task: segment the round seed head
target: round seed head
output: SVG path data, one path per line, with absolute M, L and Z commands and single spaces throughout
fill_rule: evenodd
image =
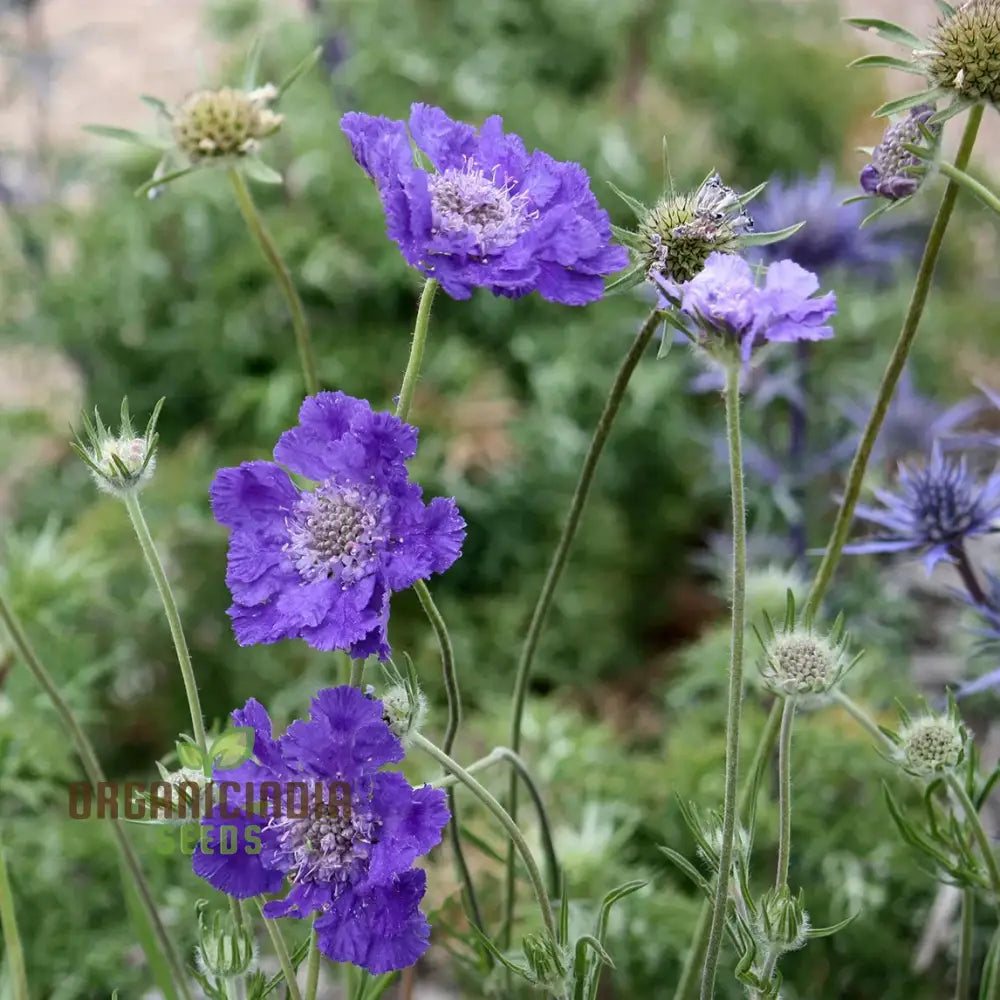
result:
M 964 758 L 966 735 L 964 728 L 960 723 L 945 716 L 924 716 L 906 725 L 899 734 L 901 740 L 900 751 L 904 768 L 911 773 L 921 777 L 931 777 L 954 769 Z
M 924 64 L 928 77 L 936 86 L 949 90 L 966 99 L 1000 105 L 1000 0 L 969 0 L 956 9 L 953 15 L 940 21 L 931 37 L 931 54 L 926 56 Z
M 254 154 L 259 149 L 260 141 L 275 132 L 283 122 L 283 116 L 269 110 L 268 104 L 278 95 L 272 84 L 250 92 L 229 88 L 212 91 L 199 91 L 189 96 L 172 117 L 173 136 L 179 150 L 193 163 L 240 157 Z
M 843 671 L 843 654 L 841 648 L 833 644 L 826 638 L 806 630 L 777 633 L 766 643 L 760 669 L 765 686 L 774 693 L 783 696 L 815 695 L 824 693 L 832 687 Z

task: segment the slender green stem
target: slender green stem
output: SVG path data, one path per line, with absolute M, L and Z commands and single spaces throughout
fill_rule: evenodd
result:
M 832 693 L 833 700 L 846 710 L 874 740 L 884 746 L 891 748 L 895 745 L 879 728 L 877 724 L 866 711 L 840 689 L 835 689 Z
M 816 614 L 841 558 L 861 491 L 869 459 L 916 335 L 928 296 L 946 230 L 952 215 L 960 185 L 953 180 L 949 180 L 927 240 L 906 315 L 849 471 L 844 493 L 824 555 L 810 591 L 805 610 L 805 618 L 811 618 Z M 968 163 L 983 114 L 983 105 L 979 104 L 970 111 L 954 164 L 962 170 Z
M 731 648 L 726 729 L 725 784 L 722 837 L 717 880 L 701 985 L 701 1000 L 713 1000 L 716 974 L 724 933 L 738 804 L 739 744 L 743 687 L 743 652 L 745 627 L 746 517 L 743 483 L 742 448 L 740 425 L 739 365 L 731 365 L 727 371 L 725 392 L 727 436 L 730 464 L 733 539 Z
M 964 889 L 962 896 L 962 912 L 960 930 L 958 966 L 956 977 L 955 1000 L 968 1000 L 971 983 L 971 969 L 974 923 L 975 891 L 971 889 Z
M 353 687 L 359 687 L 361 683 L 365 662 L 363 659 L 351 659 L 350 664 L 349 684 Z
M 168 623 L 183 681 L 188 703 L 194 738 L 201 751 L 207 751 L 207 742 L 200 702 L 192 664 L 177 605 L 137 497 L 133 492 L 125 495 L 124 502 L 148 567 L 160 596 Z
M 52 703 L 81 760 L 84 770 L 96 794 L 106 779 L 92 745 L 31 645 L 19 620 L 4 596 L 0 592 L 0 616 L 19 654 Z M 116 820 L 111 823 L 111 829 L 123 863 L 130 876 L 144 912 L 156 939 L 160 952 L 168 965 L 176 988 L 184 1000 L 190 1000 L 190 993 L 183 963 L 168 935 L 160 917 L 138 858 L 125 830 L 124 820 Z
M 311 929 L 306 981 L 305 1000 L 316 1000 L 321 958 L 318 942 L 318 936 L 315 926 Z
M 5 854 L 2 844 L 0 844 L 0 928 L 2 928 L 6 962 L 7 976 L 10 982 L 13 1000 L 29 1000 L 28 982 L 23 950 L 20 937 L 11 885 L 9 880 Z
M 269 265 L 279 285 L 291 316 L 299 358 L 307 395 L 313 395 L 319 391 L 317 366 L 304 307 L 288 270 L 276 246 L 257 209 L 250 191 L 241 173 L 231 168 L 228 172 L 239 208 L 248 227 Z
M 418 580 L 414 585 L 414 589 L 438 640 L 448 707 L 448 722 L 442 746 L 444 752 L 450 755 L 462 718 L 461 700 L 453 647 L 446 624 L 424 581 Z M 451 818 L 448 827 L 449 840 L 455 864 L 463 889 L 471 920 L 480 931 L 485 930 L 472 875 L 466 860 L 462 843 L 458 805 L 453 788 L 448 788 L 447 797 Z
M 265 901 L 263 897 L 257 897 L 256 902 L 264 924 L 273 946 L 286 982 L 288 1000 L 303 1000 L 300 992 L 288 949 L 280 929 L 274 920 L 263 916 L 263 906 Z
M 986 866 L 993 897 L 994 906 L 1000 909 L 1000 867 L 990 839 L 982 825 L 980 817 L 961 779 L 952 771 L 946 777 L 946 782 L 960 804 Z
M 432 305 L 439 284 L 434 278 L 428 278 L 425 282 L 419 302 L 408 361 L 399 395 L 395 416 L 404 421 L 408 418 L 421 368 L 427 336 Z
M 519 753 L 521 748 L 521 727 L 533 660 L 545 621 L 579 526 L 600 457 L 632 376 L 655 333 L 662 323 L 664 312 L 655 308 L 644 322 L 619 368 L 597 424 L 574 491 L 562 531 L 533 611 L 518 663 L 515 681 L 509 743 L 513 752 Z M 510 945 L 515 897 L 514 853 L 511 846 L 507 854 L 504 921 L 501 936 L 501 947 L 506 948 Z M 516 820 L 518 787 L 516 774 L 512 774 L 508 791 L 508 804 L 511 816 Z
M 712 904 L 706 899 L 702 906 L 691 944 L 686 954 L 680 977 L 676 986 L 673 1000 L 688 1000 L 696 993 L 697 973 L 702 965 L 712 917 Z M 755 785 L 755 777 L 764 766 L 777 738 L 782 714 L 782 702 L 775 699 L 760 736 L 753 760 L 740 793 L 739 806 L 740 817 L 745 817 L 751 804 L 751 792 Z
M 778 759 L 779 809 L 779 828 L 778 855 L 775 888 L 779 889 L 787 885 L 790 854 L 791 828 L 791 790 L 790 773 L 791 741 L 795 709 L 795 699 L 786 697 L 783 709 L 779 739 Z
M 554 941 L 558 941 L 557 927 L 550 899 L 537 864 L 521 832 L 512 818 L 491 793 L 467 771 L 422 735 L 418 733 L 412 736 L 413 743 L 453 774 L 486 806 L 501 823 L 522 859 L 536 896 L 546 930 Z
M 1000 198 L 994 192 L 960 168 L 946 161 L 941 161 L 938 166 L 942 174 L 950 180 L 965 188 L 996 213 L 1000 214 Z
M 464 767 L 469 774 L 474 774 L 486 769 L 505 759 L 506 748 L 497 747 L 484 757 Z M 428 783 L 434 788 L 450 788 L 462 783 L 453 774 L 446 772 L 443 776 Z

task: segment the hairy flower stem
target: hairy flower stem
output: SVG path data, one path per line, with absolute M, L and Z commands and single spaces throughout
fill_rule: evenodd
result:
M 775 883 L 776 890 L 787 886 L 790 855 L 791 827 L 791 791 L 790 772 L 791 742 L 795 709 L 795 701 L 791 698 L 786 698 L 782 714 L 778 753 L 779 823 L 778 856 Z
M 287 268 L 257 209 L 250 191 L 241 173 L 235 169 L 230 169 L 228 173 L 238 205 L 249 230 L 257 243 L 278 283 L 290 313 L 302 372 L 307 395 L 315 395 L 319 390 L 317 366 L 304 307 Z
M 133 492 L 124 497 L 124 502 L 148 567 L 160 597 L 168 623 L 182 677 L 189 708 L 195 742 L 203 752 L 207 751 L 207 741 L 200 701 L 192 664 L 177 605 L 137 497 Z
M 663 322 L 664 312 L 655 308 L 644 322 L 619 368 L 595 430 L 579 476 L 562 531 L 533 611 L 518 663 L 515 681 L 509 743 L 513 753 L 519 753 L 521 746 L 521 727 L 533 660 L 552 600 L 568 558 L 587 500 L 599 459 L 631 378 L 656 331 Z M 510 948 L 515 898 L 514 852 L 511 846 L 507 853 L 504 920 L 501 935 L 501 949 Z M 512 773 L 508 793 L 509 814 L 516 820 L 518 788 L 516 775 Z
M 512 818 L 488 790 L 463 768 L 421 734 L 412 734 L 413 743 L 434 759 L 451 773 L 475 795 L 501 823 L 522 859 L 536 896 L 546 930 L 554 942 L 559 940 L 557 926 L 550 899 L 537 864 L 520 830 Z
M 838 565 L 848 534 L 870 456 L 913 342 L 927 298 L 945 232 L 953 210 L 959 187 L 954 181 L 949 181 L 927 240 L 908 310 L 880 387 L 877 399 L 861 438 L 849 472 L 847 485 L 822 562 L 812 585 L 803 616 L 807 620 L 814 618 Z M 704 948 L 709 926 L 706 905 L 698 924 L 673 1000 L 690 1000 L 693 989 L 693 971 Z M 966 166 L 970 157 L 983 112 L 983 105 L 976 105 L 970 112 L 955 161 L 959 168 Z M 773 707 L 757 748 L 757 754 L 769 755 L 777 738 L 781 709 L 777 702 Z
M 292 964 L 288 948 L 280 929 L 274 920 L 264 916 L 263 907 L 266 902 L 265 897 L 261 896 L 255 900 L 263 922 L 273 946 L 286 982 L 288 1000 L 303 1000 Z
M 318 936 L 314 926 L 311 931 L 308 956 L 308 960 L 304 1000 L 316 1000 L 321 958 L 318 943 Z
M 837 688 L 831 693 L 832 699 L 847 711 L 861 727 L 867 731 L 877 743 L 889 749 L 893 748 L 894 744 L 879 728 L 876 722 L 851 698 Z
M 438 287 L 438 281 L 429 277 L 425 282 L 420 299 L 412 339 L 410 352 L 394 416 L 404 421 L 408 419 L 417 382 L 420 374 L 426 342 L 433 301 Z
M 1000 198 L 992 191 L 963 170 L 946 161 L 942 161 L 937 164 L 938 168 L 943 175 L 966 189 L 996 213 L 1000 215 Z
M 24 955 L 16 917 L 15 906 L 3 847 L 0 843 L 0 926 L 3 936 L 7 977 L 11 986 L 12 1000 L 30 1000 Z
M 92 745 L 31 645 L 19 620 L 4 596 L 0 593 L 0 617 L 7 629 L 14 645 L 22 659 L 51 701 L 80 758 L 87 777 L 97 795 L 99 786 L 107 782 Z M 159 950 L 168 967 L 178 993 L 185 1000 L 191 1000 L 184 966 L 163 925 L 138 858 L 126 833 L 123 820 L 113 820 L 111 829 L 124 866 L 132 880 L 134 889 L 157 942 Z
M 967 888 L 963 891 L 962 900 L 962 912 L 960 930 L 958 967 L 956 977 L 955 1000 L 968 1000 L 971 981 L 971 967 L 974 925 L 975 891 Z
M 448 721 L 443 742 L 443 750 L 446 755 L 451 753 L 462 716 L 461 699 L 455 663 L 453 647 L 446 624 L 424 581 L 418 580 L 414 585 L 414 589 L 438 640 L 448 707 Z M 453 787 L 446 792 L 451 818 L 448 826 L 449 838 L 456 868 L 462 883 L 470 918 L 480 931 L 485 931 L 474 883 L 465 856 L 462 844 L 458 809 Z
M 815 616 L 839 563 L 860 494 L 870 456 L 914 341 L 929 293 L 933 276 L 947 227 L 950 221 L 960 187 L 953 179 L 947 185 L 928 237 L 905 318 L 849 471 L 844 493 L 826 549 L 812 586 L 805 609 L 806 617 Z M 983 114 L 983 104 L 971 108 L 954 164 L 961 170 L 968 164 Z
M 713 1000 L 716 974 L 725 926 L 738 802 L 739 744 L 743 687 L 743 654 L 745 623 L 746 548 L 746 515 L 743 482 L 742 448 L 740 424 L 740 366 L 733 364 L 727 369 L 725 393 L 727 434 L 730 468 L 733 538 L 731 648 L 726 727 L 725 784 L 722 836 L 719 858 L 719 867 L 701 983 L 701 1000 Z
M 990 839 L 982 825 L 980 816 L 968 793 L 962 780 L 952 772 L 946 775 L 945 780 L 961 807 L 985 863 L 993 897 L 994 907 L 1000 911 L 1000 868 Z

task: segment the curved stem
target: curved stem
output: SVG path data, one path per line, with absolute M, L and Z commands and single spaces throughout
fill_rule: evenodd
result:
M 974 922 L 975 892 L 971 889 L 964 889 L 962 896 L 962 911 L 960 931 L 958 966 L 956 977 L 955 1000 L 968 1000 L 971 983 L 971 968 Z
M 890 739 L 881 731 L 873 719 L 855 701 L 837 688 L 832 693 L 833 700 L 846 710 L 872 737 L 875 741 L 891 749 L 894 745 Z
M 318 943 L 318 936 L 314 926 L 311 931 L 308 958 L 305 995 L 305 1000 L 316 1000 L 321 958 Z
M 959 185 L 951 179 L 947 185 L 927 240 L 907 312 L 879 389 L 875 403 L 867 422 L 849 471 L 844 493 L 826 549 L 807 600 L 804 617 L 808 620 L 814 617 L 839 563 L 860 494 L 867 465 L 916 335 L 926 302 L 945 233 L 958 195 Z M 955 163 L 959 169 L 964 168 L 968 163 L 983 114 L 983 105 L 979 104 L 971 109 L 962 137 Z
M 513 753 L 519 753 L 521 744 L 521 726 L 533 659 L 544 624 L 576 534 L 600 457 L 632 375 L 656 331 L 663 321 L 664 312 L 655 308 L 644 322 L 618 370 L 595 430 L 579 476 L 562 531 L 533 611 L 518 663 L 515 681 L 509 742 Z M 509 947 L 511 935 L 515 897 L 514 859 L 512 850 L 508 850 L 506 870 L 505 914 L 501 937 L 502 948 Z M 511 815 L 517 820 L 517 776 L 512 774 L 508 791 L 508 802 Z
M 937 163 L 941 173 L 950 180 L 965 188 L 996 213 L 1000 215 L 1000 198 L 987 187 L 960 168 L 946 161 Z
M 955 561 L 955 567 L 971 599 L 980 607 L 990 609 L 990 602 L 978 579 L 967 552 L 964 544 L 961 540 L 949 547 L 949 552 Z
M 287 268 L 257 209 L 250 191 L 241 173 L 235 169 L 230 169 L 228 173 L 239 208 L 249 229 L 277 280 L 291 316 L 300 364 L 305 384 L 307 395 L 313 395 L 319 391 L 317 367 L 304 307 Z
M 453 774 L 490 810 L 503 826 L 523 861 L 536 896 L 546 930 L 554 943 L 559 941 L 556 922 L 549 897 L 536 862 L 521 832 L 512 818 L 488 790 L 463 768 L 418 732 L 412 736 L 413 743 Z
M 280 929 L 273 919 L 264 916 L 263 907 L 266 901 L 262 896 L 255 899 L 256 903 L 264 924 L 273 946 L 286 982 L 288 1000 L 303 1000 L 300 992 L 288 949 Z
M 194 738 L 198 746 L 203 752 L 207 751 L 207 742 L 201 706 L 189 651 L 180 619 L 178 608 L 136 494 L 130 493 L 123 499 L 145 559 L 158 591 L 168 623 L 183 681 L 188 703 Z
M 733 539 L 731 649 L 726 727 L 725 791 L 719 867 L 701 985 L 701 1000 L 713 1000 L 716 974 L 724 933 L 738 803 L 739 743 L 743 686 L 743 652 L 745 625 L 746 526 L 740 422 L 740 366 L 732 365 L 727 369 L 725 394 L 727 435 L 730 465 Z
M 405 422 L 408 418 L 421 368 L 427 336 L 432 305 L 438 286 L 436 279 L 427 278 L 420 297 L 408 361 L 399 395 L 395 416 Z
M 791 827 L 790 772 L 791 741 L 795 709 L 795 700 L 787 697 L 783 707 L 779 740 L 778 759 L 779 781 L 779 828 L 778 855 L 775 888 L 779 889 L 787 885 L 790 854 Z
M 1000 868 L 989 837 L 984 830 L 980 817 L 961 779 L 953 773 L 946 775 L 946 783 L 961 805 L 986 866 L 993 897 L 994 906 L 1000 909 Z
M 462 716 L 460 690 L 456 671 L 453 647 L 446 624 L 423 580 L 418 580 L 413 587 L 438 640 L 448 707 L 448 721 L 443 744 L 443 752 L 450 755 Z M 477 928 L 483 931 L 484 926 L 473 881 L 462 846 L 459 814 L 454 789 L 448 788 L 447 796 L 451 819 L 448 826 L 450 844 L 458 874 L 464 890 L 471 919 Z
M 13 1000 L 30 1000 L 24 955 L 16 915 L 16 911 L 3 847 L 0 843 L 0 927 L 3 937 L 7 974 L 10 981 Z
M 49 698 L 59 717 L 64 729 L 71 739 L 80 758 L 85 772 L 96 794 L 106 779 L 92 745 L 31 645 L 18 618 L 4 596 L 0 592 L 0 616 L 18 653 Z M 163 925 L 138 858 L 125 830 L 124 821 L 115 819 L 111 824 L 111 830 L 125 868 L 129 874 L 144 912 L 179 993 L 186 1000 L 191 1000 L 184 966 Z

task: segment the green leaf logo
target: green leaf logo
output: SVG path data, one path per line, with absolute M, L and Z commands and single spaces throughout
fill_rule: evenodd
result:
M 184 768 L 199 770 L 203 767 L 203 756 L 202 752 L 198 746 L 192 743 L 184 742 L 177 742 L 176 747 L 178 758 L 181 766 Z
M 252 756 L 254 744 L 255 732 L 252 726 L 237 726 L 223 733 L 213 742 L 205 762 L 206 774 L 210 773 L 213 765 L 217 765 L 220 770 L 230 770 L 238 767 Z

